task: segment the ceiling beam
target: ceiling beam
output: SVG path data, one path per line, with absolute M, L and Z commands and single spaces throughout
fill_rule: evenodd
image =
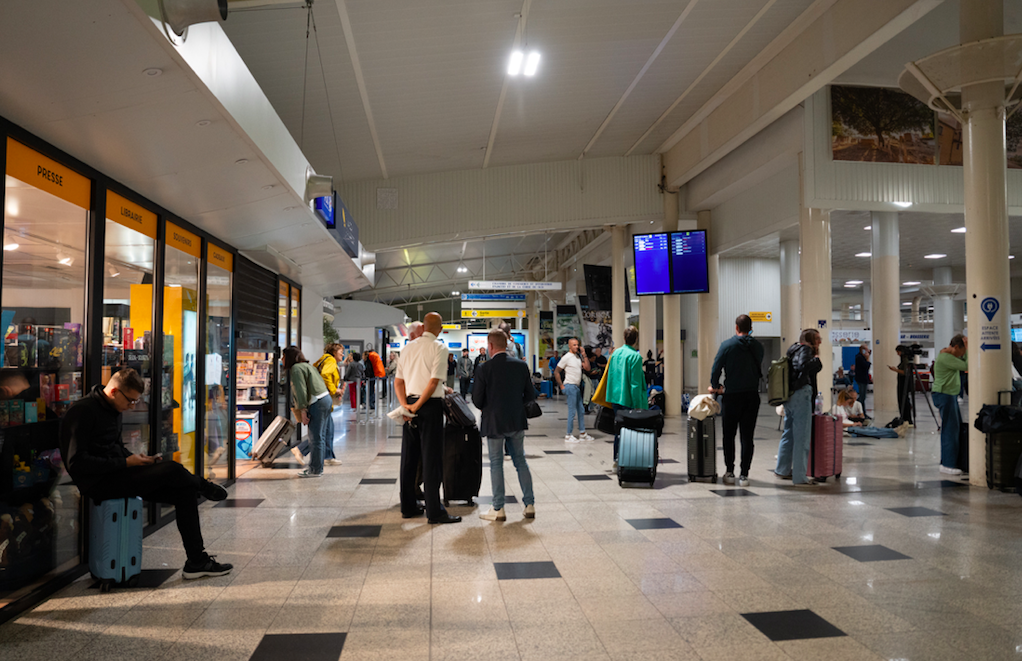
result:
M 484 154 L 482 169 L 487 168 L 492 154 L 497 133 L 509 83 L 509 77 L 505 71 L 501 89 L 498 99 L 494 117 Z M 520 48 L 523 33 L 527 25 L 528 16 L 532 0 L 524 0 L 512 44 L 512 51 Z

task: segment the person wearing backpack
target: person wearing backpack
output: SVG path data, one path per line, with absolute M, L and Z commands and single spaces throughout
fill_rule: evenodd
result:
M 790 377 L 791 393 L 785 404 L 784 427 L 779 445 L 775 474 L 783 479 L 792 479 L 794 485 L 803 487 L 814 486 L 818 483 L 807 476 L 809 447 L 811 438 L 813 407 L 813 399 L 817 389 L 817 374 L 822 370 L 822 363 L 819 357 L 819 347 L 823 339 L 816 329 L 807 329 L 802 332 L 799 342 L 789 347 L 786 354 L 790 364 Z
M 740 429 L 742 449 L 738 482 L 739 486 L 749 486 L 748 477 L 754 450 L 753 438 L 760 402 L 759 389 L 764 351 L 761 343 L 751 337 L 752 321 L 748 315 L 742 314 L 735 319 L 735 335 L 721 344 L 713 364 L 709 392 L 722 395 L 723 447 L 726 471 L 723 477 L 724 484 L 735 485 L 735 437 Z M 719 385 L 722 370 L 726 376 L 724 386 Z

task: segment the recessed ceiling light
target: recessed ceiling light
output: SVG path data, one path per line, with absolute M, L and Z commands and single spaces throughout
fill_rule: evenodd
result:
M 871 252 L 859 252 L 861 253 L 856 253 L 855 256 L 858 257 L 864 258 L 871 257 Z
M 961 227 L 950 230 L 953 233 L 966 233 L 966 227 Z
M 142 71 L 146 76 L 151 77 L 155 77 L 159 76 L 163 73 L 162 69 L 158 68 L 148 68 Z
M 872 228 L 872 226 L 870 225 L 868 225 L 863 228 L 863 229 L 867 231 L 871 230 Z
M 907 208 L 912 206 L 913 204 L 912 202 L 902 201 L 894 201 L 896 202 L 892 202 L 892 204 L 900 208 Z
M 242 158 L 235 161 L 235 165 L 241 165 L 246 164 L 249 162 L 247 158 Z
M 262 190 L 264 191 L 268 191 L 273 189 L 275 186 L 271 184 L 272 185 L 268 185 L 262 186 Z
M 845 284 L 859 285 L 863 284 L 863 281 L 859 280 L 850 280 L 845 282 L 847 283 Z
M 536 50 L 529 53 L 526 59 L 525 66 L 523 72 L 524 75 L 530 77 L 534 75 L 537 71 L 540 59 L 540 55 Z
M 926 259 L 939 259 L 944 258 L 948 255 L 939 253 L 934 253 L 932 254 L 924 255 L 925 260 Z
M 904 302 L 903 301 L 902 306 L 911 306 L 911 302 Z
M 515 50 L 511 54 L 507 71 L 509 76 L 516 76 L 520 73 L 524 58 L 524 53 L 519 50 Z
M 843 286 L 846 288 L 855 288 L 858 286 L 856 285 L 847 283 Z
M 203 119 L 196 122 L 196 126 L 199 127 L 205 127 L 210 126 L 212 122 L 211 121 L 207 119 Z
M 907 282 L 903 282 L 903 286 L 914 286 L 922 284 L 918 281 L 905 281 Z
M 1009 255 L 1009 259 L 1013 259 L 1016 257 L 1013 255 Z
M 451 292 L 451 295 L 454 296 L 460 295 L 460 291 L 459 291 L 456 290 Z
M 21 245 L 15 242 L 10 242 L 12 243 L 7 243 L 3 245 L 3 251 L 12 251 L 17 250 Z

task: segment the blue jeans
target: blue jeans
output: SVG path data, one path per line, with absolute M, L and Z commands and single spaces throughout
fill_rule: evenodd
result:
M 956 396 L 937 392 L 932 392 L 932 398 L 941 415 L 941 465 L 950 468 L 957 468 L 959 445 L 960 441 L 959 437 L 961 425 L 961 415 Z
M 310 458 L 309 471 L 313 473 L 322 473 L 324 466 L 326 440 L 330 418 L 331 402 L 329 397 L 323 397 L 310 405 L 308 409 L 309 420 Z
M 780 475 L 791 475 L 794 483 L 805 483 L 808 467 L 808 458 L 812 424 L 812 387 L 807 385 L 796 390 L 785 404 L 784 427 L 779 445 L 777 466 L 775 472 Z
M 327 429 L 324 441 L 325 447 L 324 459 L 335 459 L 336 457 L 333 446 L 335 438 L 335 427 L 332 412 L 328 416 L 328 422 Z M 306 439 L 297 446 L 300 452 L 304 455 L 308 455 L 311 450 L 311 444 L 309 439 Z
M 585 433 L 584 411 L 582 401 L 582 395 L 580 385 L 566 384 L 563 388 L 567 398 L 568 415 L 567 420 L 567 433 L 569 436 L 572 432 L 573 422 L 577 415 L 578 421 L 579 435 Z
M 489 456 L 492 494 L 492 508 L 500 510 L 504 509 L 505 500 L 503 452 L 506 447 L 511 456 L 512 462 L 518 473 L 518 477 L 522 492 L 522 500 L 525 505 L 534 505 L 534 497 L 531 473 L 527 464 L 524 451 L 524 429 L 504 436 L 487 436 Z

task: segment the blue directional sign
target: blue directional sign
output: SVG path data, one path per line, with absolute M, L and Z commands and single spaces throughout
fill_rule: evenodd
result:
M 984 343 L 980 345 L 981 351 L 996 350 L 1000 350 L 1002 345 L 998 344 L 990 344 Z
M 461 300 L 466 301 L 501 301 L 524 302 L 527 296 L 523 293 L 510 293 L 508 294 L 461 294 Z
M 981 310 L 990 322 L 999 310 L 1000 305 L 998 300 L 993 297 L 987 297 L 982 300 L 981 305 Z

